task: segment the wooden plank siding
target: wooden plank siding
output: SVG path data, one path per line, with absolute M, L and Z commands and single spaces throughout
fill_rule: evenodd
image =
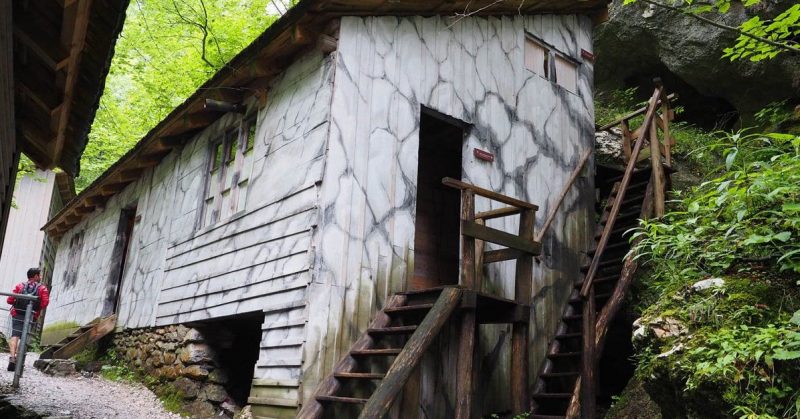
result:
M 423 106 L 467 124 L 462 151 L 464 181 L 538 205 L 545 215 L 582 155 L 593 143 L 592 64 L 581 59 L 581 48 L 591 52 L 592 21 L 586 16 L 539 15 L 535 16 L 467 17 L 454 20 L 442 17 L 342 17 L 331 113 L 329 148 L 320 195 L 321 220 L 315 248 L 314 278 L 308 292 L 309 315 L 302 371 L 302 398 L 310 397 L 318 383 L 362 331 L 392 291 L 405 289 L 414 268 L 415 205 L 421 110 Z M 537 316 L 531 316 L 529 374 L 536 370 L 544 358 L 547 342 L 555 331 L 556 320 L 589 245 L 593 199 L 591 179 L 581 177 L 576 188 L 565 197 L 562 213 L 554 219 L 550 235 L 543 237 L 541 262 L 534 265 L 533 303 Z M 427 354 L 421 365 L 418 399 L 410 395 L 401 417 L 453 417 L 456 387 L 451 376 L 440 371 L 452 369 L 457 346 L 446 340 L 455 333 L 448 328 L 437 348 L 442 354 Z M 485 359 L 474 408 L 478 413 L 509 409 L 508 373 L 511 328 L 507 325 L 481 325 L 477 346 Z M 524 48 L 526 32 L 534 35 L 580 62 L 575 94 L 525 69 Z M 514 297 L 514 261 L 494 264 L 484 270 L 483 290 L 507 298 Z M 487 227 L 517 233 L 519 216 L 487 220 Z M 473 158 L 473 147 L 490 151 L 496 156 L 492 164 Z M 475 212 L 498 210 L 503 204 L 492 207 L 478 198 Z M 487 243 L 487 251 L 498 247 Z
M 8 219 L 8 213 L 11 207 L 14 184 L 17 170 L 15 154 L 17 150 L 17 138 L 15 118 L 15 97 L 13 39 L 12 2 L 1 2 L 0 7 L 0 247 L 3 243 Z
M 122 279 L 118 326 L 126 328 L 150 327 L 204 320 L 257 311 L 264 312 L 259 360 L 254 368 L 252 404 L 280 410 L 297 405 L 307 306 L 306 288 L 312 279 L 313 237 L 319 219 L 318 188 L 322 177 L 327 138 L 332 80 L 331 58 L 314 49 L 294 61 L 270 86 L 268 102 L 261 104 L 254 99 L 244 103 L 249 112 L 257 112 L 257 126 L 252 168 L 241 176 L 249 176 L 246 194 L 241 194 L 244 209 L 210 225 L 203 225 L 202 216 L 211 141 L 228 131 L 237 128 L 242 115 L 227 114 L 143 174 L 61 237 L 55 262 L 54 301 L 48 311 L 47 323 L 70 321 L 82 324 L 97 316 L 109 291 L 109 263 L 121 210 L 135 202 L 137 210 L 126 267 Z M 64 283 L 71 237 L 84 234 L 83 246 L 75 252 L 80 261 L 75 285 Z

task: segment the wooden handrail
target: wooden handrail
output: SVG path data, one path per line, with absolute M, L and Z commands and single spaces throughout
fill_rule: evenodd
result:
M 537 210 L 539 207 L 531 203 L 514 198 L 495 192 L 467 183 L 452 178 L 446 177 L 442 179 L 442 183 L 447 186 L 457 189 L 464 190 L 471 190 L 476 194 L 505 204 L 524 209 L 528 209 Z
M 523 209 L 513 206 L 508 207 L 504 207 L 492 210 L 490 210 L 478 213 L 475 216 L 476 219 L 480 219 L 485 220 L 515 215 L 521 213 Z
M 540 242 L 554 220 L 557 212 L 568 192 L 570 190 L 592 153 L 594 149 L 589 149 L 584 152 L 577 166 L 573 171 L 569 179 L 563 188 L 553 207 L 551 209 L 542 227 L 534 239 L 535 242 Z
M 638 109 L 612 122 L 600 127 L 595 130 L 598 131 L 604 131 L 608 130 L 613 127 L 631 119 L 644 113 L 649 109 L 649 103 L 648 105 Z M 669 102 L 675 101 L 678 97 L 674 92 L 666 97 Z M 661 105 L 663 99 L 659 98 L 657 106 Z
M 445 288 L 439 296 L 436 302 L 412 335 L 373 394 L 366 403 L 359 417 L 363 419 L 372 418 L 383 418 L 389 410 L 395 398 L 400 392 L 414 369 L 419 363 L 424 353 L 436 337 L 441 329 L 459 304 L 462 291 L 458 288 Z
M 655 90 L 650 100 L 650 106 L 645 117 L 643 125 L 645 132 L 639 136 L 636 142 L 619 187 L 618 193 L 608 217 L 608 221 L 605 226 L 591 263 L 584 280 L 581 290 L 581 295 L 585 300 L 589 295 L 589 291 L 593 284 L 593 279 L 597 272 L 601 257 L 607 244 L 623 202 L 627 188 L 632 177 L 636 162 L 642 147 L 647 132 L 651 129 L 656 129 L 653 125 L 658 99 L 660 96 L 663 88 L 659 86 Z

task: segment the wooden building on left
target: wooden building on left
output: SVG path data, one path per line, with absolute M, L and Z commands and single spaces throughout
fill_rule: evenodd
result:
M 129 0 L 53 0 L 19 1 L 0 1 L 0 246 L 3 242 L 8 222 L 20 153 L 24 153 L 41 169 L 59 169 L 71 176 L 78 176 L 80 159 L 87 142 L 87 136 L 102 94 L 116 40 L 124 23 L 125 13 Z

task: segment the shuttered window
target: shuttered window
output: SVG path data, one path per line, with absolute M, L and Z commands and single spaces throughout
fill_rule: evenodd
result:
M 203 226 L 211 225 L 219 221 L 227 219 L 236 213 L 245 209 L 248 182 L 252 169 L 256 128 L 256 117 L 252 116 L 245 119 L 238 126 L 227 131 L 219 137 L 213 140 L 211 144 L 202 222 Z
M 526 69 L 562 87 L 568 91 L 577 94 L 578 67 L 579 63 L 560 51 L 531 35 L 526 35 L 524 55 L 525 65 Z

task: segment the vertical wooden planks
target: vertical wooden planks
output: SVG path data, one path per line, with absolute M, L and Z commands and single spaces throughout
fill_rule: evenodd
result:
M 528 328 L 530 320 L 528 315 L 523 322 L 515 322 L 512 327 L 511 364 L 511 383 L 512 413 L 519 414 L 526 412 L 530 409 L 529 372 L 529 358 L 528 354 L 529 338 Z M 530 306 L 532 298 L 532 280 L 533 258 L 530 254 L 518 258 L 516 262 L 515 287 L 515 299 L 518 303 Z M 519 236 L 527 240 L 533 240 L 534 234 L 535 211 L 530 209 L 523 212 L 520 217 Z
M 471 419 L 474 386 L 473 379 L 475 375 L 474 360 L 474 351 L 477 327 L 474 307 L 463 311 L 461 322 L 461 331 L 458 357 L 457 384 L 456 419 Z M 476 284 L 475 265 L 475 239 L 467 236 L 462 236 L 462 268 L 461 277 L 463 281 L 461 285 L 470 290 L 475 290 L 480 284 Z M 475 193 L 470 190 L 462 190 L 462 199 L 461 220 L 472 222 L 475 218 Z

